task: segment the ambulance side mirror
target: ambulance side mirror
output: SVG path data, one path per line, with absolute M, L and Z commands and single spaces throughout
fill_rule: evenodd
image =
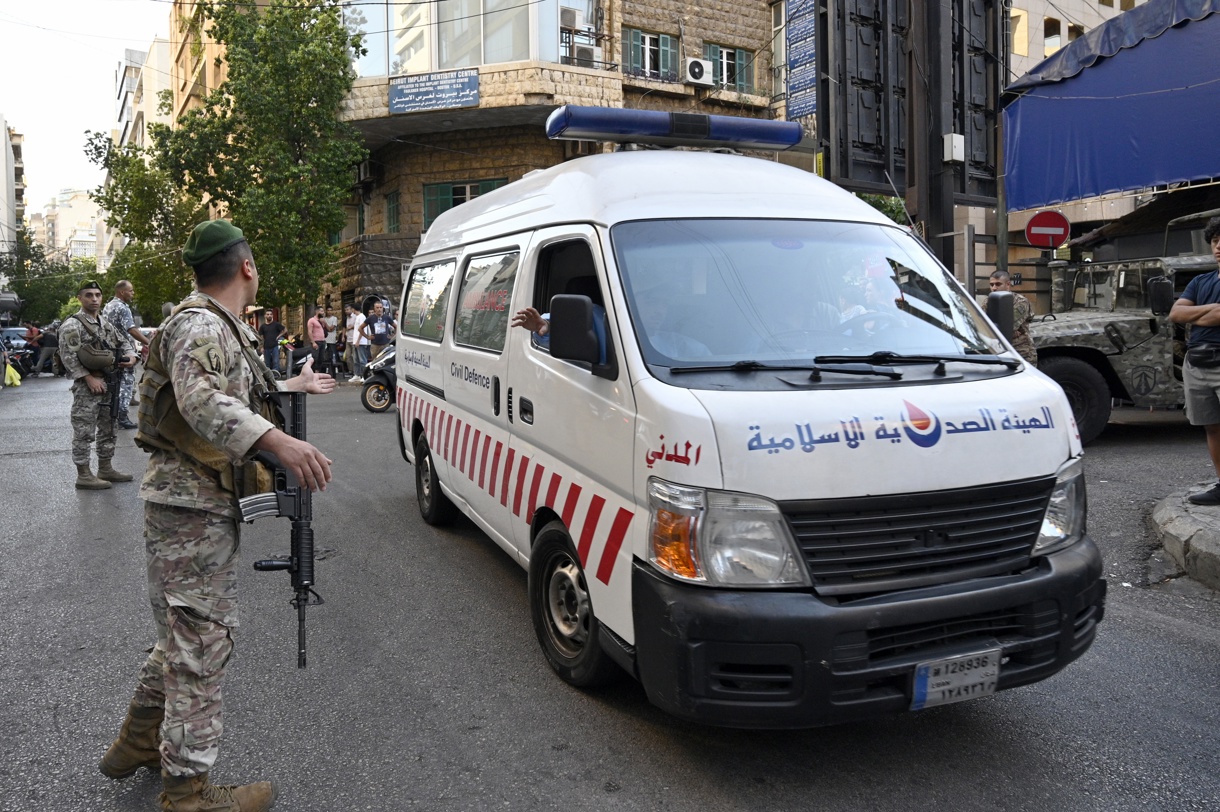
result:
M 1014 302 L 1012 293 L 1008 291 L 993 291 L 988 296 L 986 304 L 986 311 L 989 318 L 1005 338 L 1010 341 L 1014 334 Z
M 589 297 L 581 295 L 562 294 L 552 297 L 550 307 L 550 323 L 549 330 L 551 356 L 559 359 L 589 363 L 594 375 L 612 380 L 617 378 L 617 368 L 609 341 L 606 348 L 606 364 L 600 364 L 601 348 L 595 324 L 595 309 Z

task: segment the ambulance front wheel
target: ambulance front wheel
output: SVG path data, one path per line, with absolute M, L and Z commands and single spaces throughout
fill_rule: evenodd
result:
M 555 521 L 545 526 L 538 536 L 531 555 L 528 579 L 528 594 L 534 628 L 547 662 L 563 680 L 576 687 L 593 687 L 610 681 L 620 673 L 619 667 L 610 659 L 599 643 L 599 626 L 588 592 L 585 576 L 566 530 L 561 522 Z
M 417 499 L 421 516 L 427 524 L 436 526 L 448 524 L 456 517 L 456 507 L 442 492 L 427 442 L 421 433 L 415 448 L 415 466 Z

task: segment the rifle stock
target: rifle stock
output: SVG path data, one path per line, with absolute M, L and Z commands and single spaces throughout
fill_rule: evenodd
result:
M 260 452 L 254 456 L 272 471 L 275 491 L 255 495 L 238 500 L 243 521 L 250 522 L 266 516 L 281 516 L 291 519 L 289 559 L 272 559 L 253 562 L 256 571 L 288 570 L 295 594 L 291 604 L 297 609 L 298 629 L 298 668 L 306 667 L 305 621 L 307 606 L 322 604 L 323 600 L 314 590 L 314 538 L 312 528 L 312 492 L 300 484 L 275 456 L 266 452 Z M 296 439 L 306 440 L 305 392 L 275 392 L 267 395 L 283 417 L 284 431 Z

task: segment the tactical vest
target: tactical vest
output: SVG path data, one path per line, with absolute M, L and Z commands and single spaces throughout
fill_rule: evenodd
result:
M 273 490 L 272 474 L 265 466 L 251 459 L 235 465 L 227 455 L 196 432 L 181 414 L 160 349 L 164 328 L 153 335 L 139 388 L 138 427 L 134 442 L 148 453 L 155 449 L 175 452 L 214 472 L 221 487 L 239 498 Z M 267 394 L 277 389 L 276 379 L 259 354 L 249 347 L 234 316 L 211 300 L 189 297 L 174 308 L 166 324 L 186 310 L 207 311 L 218 316 L 229 327 L 255 377 L 249 407 L 280 429 L 284 427 L 279 413 L 271 404 Z
M 77 320 L 81 326 L 84 334 L 81 346 L 77 353 L 78 360 L 87 371 L 109 374 L 115 370 L 115 347 L 105 340 L 99 318 L 99 325 L 96 330 L 84 319 L 74 314 L 68 318 Z

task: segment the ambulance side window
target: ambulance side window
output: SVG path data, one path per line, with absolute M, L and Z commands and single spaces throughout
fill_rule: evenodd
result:
M 539 252 L 537 272 L 535 276 L 535 290 L 532 304 L 541 313 L 548 314 L 552 297 L 561 294 L 575 294 L 588 296 L 597 308 L 604 308 L 604 303 L 597 277 L 596 267 L 590 246 L 585 240 L 575 239 L 548 245 Z M 534 335 L 531 342 L 534 347 L 549 353 L 548 343 Z
M 519 252 L 513 251 L 470 258 L 462 277 L 454 333 L 455 340 L 458 344 L 499 353 L 503 350 L 510 319 L 509 305 L 519 263 Z
M 403 336 L 421 338 L 438 342 L 443 338 L 450 289 L 456 264 L 454 259 L 437 264 L 415 268 L 408 283 L 403 305 L 399 328 Z

